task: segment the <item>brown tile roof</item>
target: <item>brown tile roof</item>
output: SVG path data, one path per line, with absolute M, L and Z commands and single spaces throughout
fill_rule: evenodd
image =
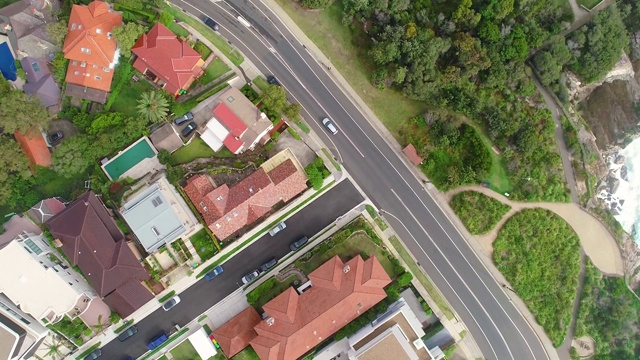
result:
M 281 201 L 287 202 L 307 188 L 305 175 L 300 173 L 289 158 L 268 173 L 261 167 L 231 188 L 224 184 L 216 188 L 213 183 L 207 175 L 196 175 L 189 179 L 184 189 L 187 195 L 202 215 L 207 225 L 219 239 L 224 240 L 245 226 L 253 223 L 268 213 L 274 205 Z
M 29 159 L 31 164 L 32 171 L 35 171 L 35 165 L 47 167 L 51 166 L 51 154 L 47 145 L 42 135 L 36 128 L 30 130 L 24 135 L 17 131 L 13 134 L 19 143 L 22 149 Z
M 423 161 L 424 159 L 418 155 L 417 151 L 413 145 L 411 143 L 402 150 L 412 163 L 416 166 L 420 165 Z
M 145 304 L 153 299 L 154 297 L 144 286 L 141 282 L 136 279 L 132 278 L 109 294 L 104 299 L 105 303 L 123 318 L 127 317 Z
M 260 322 L 255 328 L 258 335 L 250 344 L 262 360 L 293 360 L 300 357 L 341 328 L 385 298 L 384 286 L 388 285 L 391 281 L 375 256 L 364 261 L 359 255 L 344 263 L 336 256 L 311 273 L 309 278 L 314 286 L 299 296 L 295 291 L 288 290 L 263 306 L 266 312 L 271 318 Z M 286 310 L 282 306 L 287 306 Z
M 52 235 L 62 242 L 62 250 L 69 258 L 73 265 L 78 265 L 92 286 L 101 297 L 106 297 L 121 286 L 132 280 L 139 282 L 148 279 L 149 275 L 128 246 L 123 235 L 103 205 L 93 192 L 89 191 L 72 203 L 68 205 L 66 209 L 53 217 L 46 223 Z M 130 290 L 133 286 L 129 284 L 126 288 L 118 291 L 125 296 L 133 296 Z M 139 301 L 132 297 L 130 304 L 137 304 Z M 141 298 L 146 295 L 138 294 Z
M 254 328 L 261 320 L 260 316 L 253 307 L 249 307 L 218 328 L 213 331 L 213 335 L 219 344 L 226 356 L 230 358 L 248 346 L 250 341 L 254 339 L 257 335 Z
M 38 223 L 43 223 L 49 220 L 50 218 L 64 210 L 65 204 L 62 199 L 54 197 L 43 200 L 39 202 L 35 205 L 28 211 L 28 215 Z
M 66 58 L 70 60 L 66 78 L 67 83 L 75 84 L 109 92 L 113 75 L 113 64 L 117 46 L 115 38 L 110 35 L 113 28 L 122 24 L 122 15 L 112 12 L 107 3 L 95 0 L 87 6 L 73 5 L 68 23 L 68 33 L 62 49 Z

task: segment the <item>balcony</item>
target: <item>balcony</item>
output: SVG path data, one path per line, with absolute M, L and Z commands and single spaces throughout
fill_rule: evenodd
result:
M 80 315 L 89 307 L 89 304 L 91 301 L 93 299 L 85 294 L 83 294 L 77 299 L 76 303 L 72 309 L 67 312 L 67 316 L 68 316 L 72 319 Z

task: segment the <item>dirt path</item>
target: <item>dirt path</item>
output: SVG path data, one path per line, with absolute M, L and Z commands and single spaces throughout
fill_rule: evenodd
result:
M 504 196 L 482 186 L 465 186 L 453 190 L 445 194 L 448 202 L 454 194 L 464 191 L 476 191 L 509 205 L 511 209 L 489 233 L 476 237 L 488 254 L 493 253 L 492 243 L 496 238 L 499 230 L 507 219 L 520 210 L 534 208 L 542 208 L 552 211 L 561 217 L 574 229 L 580 240 L 583 250 L 597 268 L 605 274 L 623 276 L 624 270 L 621 253 L 614 238 L 599 220 L 584 210 L 579 205 L 572 203 L 548 203 L 544 202 L 530 203 L 512 201 Z

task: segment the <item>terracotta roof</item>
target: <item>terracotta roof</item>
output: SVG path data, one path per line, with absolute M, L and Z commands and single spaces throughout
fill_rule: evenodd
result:
M 204 63 L 199 53 L 194 50 L 185 42 L 181 40 L 173 33 L 161 23 L 157 23 L 147 34 L 143 34 L 133 47 L 132 52 L 138 57 L 132 66 L 143 73 L 148 69 L 154 74 L 162 79 L 166 84 L 164 89 L 171 94 L 177 95 L 181 89 L 188 89 L 192 82 L 203 73 L 202 67 Z
M 35 165 L 43 166 L 47 167 L 51 166 L 51 154 L 47 145 L 41 133 L 36 129 L 32 129 L 24 135 L 20 134 L 17 130 L 14 134 L 22 149 L 29 159 L 31 163 L 32 172 L 35 168 Z
M 127 283 L 131 281 L 139 282 L 148 279 L 149 275 L 128 246 L 123 235 L 103 205 L 93 192 L 89 191 L 72 203 L 64 210 L 49 220 L 47 224 L 54 238 L 62 241 L 62 250 L 68 257 L 73 265 L 78 265 L 92 286 L 101 297 L 107 297 L 121 286 L 128 286 L 124 289 L 120 289 L 114 296 L 122 296 L 131 297 L 130 304 L 139 304 L 131 291 L 132 285 Z M 145 294 L 136 294 L 138 298 L 143 298 Z
M 227 357 L 230 358 L 248 346 L 250 341 L 258 335 L 253 328 L 261 321 L 261 317 L 253 307 L 248 307 L 221 326 L 213 331 L 213 335 L 216 340 Z
M 423 161 L 424 159 L 418 155 L 417 151 L 413 145 L 411 143 L 402 150 L 412 163 L 416 166 L 420 165 Z
M 388 285 L 391 281 L 375 256 L 364 261 L 359 255 L 344 263 L 336 256 L 325 263 L 308 276 L 314 286 L 300 295 L 291 288 L 262 307 L 270 317 L 262 321 L 254 328 L 259 335 L 250 343 L 262 360 L 272 359 L 277 360 L 293 360 L 299 358 L 347 324 L 385 298 L 384 286 Z
M 144 286 L 140 281 L 132 278 L 109 294 L 104 298 L 104 302 L 112 309 L 115 311 L 123 318 L 127 317 L 145 304 L 153 299 L 154 297 Z
M 214 108 L 213 112 L 217 119 L 225 125 L 230 132 L 232 134 L 236 137 L 240 137 L 248 128 L 246 124 L 223 102 L 222 102 Z
M 117 59 L 115 59 L 117 45 L 114 37 L 110 35 L 113 28 L 122 24 L 122 16 L 111 11 L 107 3 L 95 0 L 87 6 L 73 5 L 68 24 L 68 33 L 62 50 L 66 58 L 70 60 L 65 82 L 97 89 L 109 92 L 113 75 L 113 68 Z

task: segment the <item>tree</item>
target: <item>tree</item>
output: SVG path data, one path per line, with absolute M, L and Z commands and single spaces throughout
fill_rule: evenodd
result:
M 17 142 L 9 136 L 3 135 L 0 138 L 0 161 L 0 203 L 5 203 L 5 201 L 11 194 L 13 181 L 17 178 L 27 178 L 31 176 L 30 170 L 28 166 L 29 162 L 24 153 Z
M 91 137 L 83 136 L 74 136 L 61 143 L 53 154 L 52 159 L 52 164 L 53 170 L 68 177 L 83 173 L 95 161 L 94 142 Z
M 134 22 L 129 22 L 125 24 L 114 28 L 113 29 L 113 35 L 117 42 L 119 46 L 121 54 L 127 59 L 131 56 L 131 49 L 142 34 L 148 30 L 145 26 L 138 24 Z
M 5 133 L 11 133 L 18 131 L 24 133 L 33 127 L 38 129 L 43 128 L 47 128 L 51 119 L 50 115 L 40 99 L 32 95 L 27 95 L 21 91 L 11 91 L 0 98 L 0 128 L 3 128 Z
M 98 323 L 92 326 L 91 325 L 92 330 L 97 334 L 99 334 L 103 333 L 106 327 L 107 323 L 102 321 L 103 316 L 101 313 L 98 317 L 97 322 Z
M 88 130 L 87 130 L 89 134 L 96 134 L 101 132 L 107 129 L 115 127 L 123 124 L 124 119 L 124 115 L 120 113 L 103 113 L 98 116 L 92 121 L 90 126 Z
M 44 356 L 48 356 L 53 360 L 60 359 L 64 358 L 61 350 L 62 344 L 60 340 L 54 337 L 52 341 L 50 342 L 45 342 L 45 346 L 47 350 L 47 351 Z
M 285 91 L 283 87 L 276 85 L 269 85 L 268 87 L 262 95 L 262 100 L 263 104 L 272 110 L 279 113 L 283 111 L 287 105 L 287 101 Z
M 139 114 L 147 120 L 154 123 L 164 119 L 167 115 L 169 111 L 169 104 L 166 98 L 158 91 L 148 91 L 141 94 L 141 97 L 138 101 L 137 109 Z
M 57 83 L 63 83 L 65 79 L 66 75 L 67 68 L 69 60 L 65 58 L 63 52 L 58 52 L 55 56 L 51 63 L 53 70 L 52 74 Z
M 3 95 L 9 93 L 12 89 L 11 85 L 4 77 L 0 72 L 0 95 Z
M 59 21 L 54 22 L 49 22 L 46 26 L 46 31 L 49 36 L 54 42 L 56 44 L 60 46 L 64 43 L 68 30 L 67 26 L 65 22 Z
M 174 22 L 174 16 L 166 11 L 162 11 L 161 13 L 158 21 L 165 26 L 168 27 Z
M 301 105 L 299 104 L 289 104 L 283 111 L 284 115 L 289 119 L 293 121 L 297 121 L 300 119 Z

